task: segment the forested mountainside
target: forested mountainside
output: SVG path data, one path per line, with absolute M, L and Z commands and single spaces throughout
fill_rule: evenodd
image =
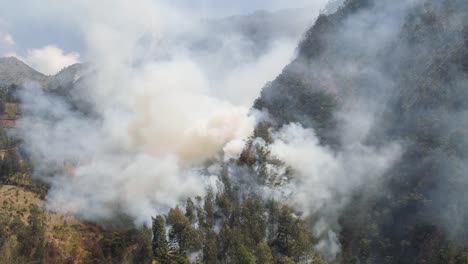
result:
M 268 158 L 267 150 L 259 147 L 253 151 L 247 149 L 240 160 L 221 165 L 225 168 L 222 179 L 223 188 L 215 193 L 211 189 L 205 197 L 195 197 L 178 207 L 170 210 L 167 216 L 155 216 L 152 227 L 136 227 L 126 215 L 117 216 L 113 221 L 94 223 L 82 220 L 73 216 L 45 209 L 45 201 L 49 187 L 47 183 L 32 179 L 34 167 L 27 152 L 23 150 L 21 139 L 15 136 L 16 121 L 23 115 L 21 108 L 22 104 L 17 91 L 38 83 L 26 83 L 22 85 L 13 83 L 1 87 L 2 125 L 0 129 L 0 182 L 1 212 L 0 247 L 1 263 L 217 263 L 221 262 L 238 263 L 294 263 L 298 261 L 313 260 L 315 264 L 326 262 L 313 247 L 316 242 L 304 221 L 300 219 L 295 210 L 274 200 L 266 200 L 244 189 L 245 182 L 231 182 L 227 170 L 229 166 L 246 166 L 251 170 L 257 162 L 257 157 Z M 64 98 L 75 110 L 83 112 L 73 95 L 76 90 L 82 89 L 77 68 L 82 66 L 74 65 L 51 77 L 43 77 L 46 92 Z M 62 166 L 51 165 L 72 171 L 74 167 L 71 162 Z M 9 59 L 29 71 L 30 67 L 12 58 Z M 65 86 L 56 86 L 59 79 Z
M 300 45 L 297 59 L 288 66 L 278 78 L 264 88 L 262 95 L 255 103 L 256 108 L 269 110 L 274 128 L 289 122 L 298 122 L 317 131 L 322 143 L 338 150 L 348 147 L 350 140 L 361 141 L 370 146 L 381 146 L 387 142 L 396 141 L 402 146 L 402 157 L 386 172 L 381 182 L 365 181 L 352 195 L 352 199 L 340 213 L 338 221 L 341 227 L 340 240 L 342 247 L 341 262 L 346 263 L 467 263 L 467 231 L 466 226 L 467 212 L 466 187 L 468 182 L 466 168 L 468 131 L 466 125 L 468 82 L 468 34 L 468 2 L 455 0 L 439 1 L 371 1 L 352 0 L 332 16 L 320 16 L 314 27 L 309 30 Z
M 300 42 L 296 57 L 275 80 L 265 86 L 253 108 L 266 114 L 246 143 L 239 158 L 207 161 L 202 170 L 219 177 L 216 188 L 208 190 L 205 196 L 189 198 L 164 214 L 154 216 L 151 227 L 138 227 L 123 213 L 110 221 L 92 222 L 46 210 L 43 206 L 49 187 L 47 183 L 33 181 L 31 177 L 34 167 L 27 152 L 23 151 L 20 138 L 14 136 L 15 119 L 22 114 L 20 101 L 15 90 L 24 88 L 26 80 L 42 84 L 47 92 L 63 98 L 76 110 L 85 115 L 94 115 L 92 107 L 79 99 L 86 82 L 81 66 L 75 65 L 54 76 L 47 77 L 12 59 L 7 60 L 18 68 L 12 76 L 6 69 L 0 96 L 2 123 L 0 138 L 1 219 L 0 240 L 0 263 L 319 263 L 468 263 L 467 196 L 467 171 L 468 15 L 468 2 L 461 0 L 347 0 L 338 11 L 319 17 Z M 317 142 L 311 145 L 304 141 L 298 141 L 306 148 L 316 148 L 317 159 L 323 159 L 323 153 L 342 167 L 341 177 L 334 177 L 327 166 L 311 169 L 330 178 L 324 186 L 313 181 L 300 182 L 311 167 L 298 168 L 295 159 L 305 160 L 305 164 L 322 164 L 306 156 L 309 152 L 303 151 L 293 158 L 275 155 L 284 142 L 317 135 Z M 61 167 L 74 171 L 71 163 Z

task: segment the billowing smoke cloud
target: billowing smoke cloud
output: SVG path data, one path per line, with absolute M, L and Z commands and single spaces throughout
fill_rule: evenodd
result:
M 357 191 L 370 190 L 370 186 L 378 186 L 384 182 L 388 172 L 398 163 L 406 148 L 405 143 L 387 135 L 379 134 L 386 121 L 384 115 L 389 113 L 391 105 L 400 92 L 399 82 L 389 67 L 400 64 L 403 55 L 396 52 L 385 58 L 386 50 L 391 50 L 401 37 L 406 17 L 411 10 L 422 1 L 347 1 L 348 9 L 327 17 L 322 17 L 316 28 L 309 31 L 306 40 L 302 42 L 298 58 L 286 68 L 282 75 L 263 90 L 261 99 L 256 103 L 259 108 L 268 110 L 274 119 L 273 123 L 276 127 L 272 132 L 273 142 L 270 146 L 271 154 L 283 161 L 292 168 L 292 176 L 288 183 L 273 191 L 283 194 L 284 199 L 311 218 L 315 235 L 320 239 L 317 248 L 332 260 L 339 255 L 341 248 L 337 234 L 341 229 L 339 221 L 344 209 L 348 206 Z M 348 14 L 354 5 L 363 5 L 358 11 Z M 281 96 L 288 91 L 288 97 Z
M 346 147 L 341 151 L 337 153 L 325 146 L 321 146 L 318 139 L 313 131 L 309 129 L 305 129 L 296 124 L 292 124 L 283 128 L 275 135 L 276 139 L 271 146 L 272 154 L 278 157 L 292 167 L 296 172 L 296 180 L 300 182 L 300 191 L 294 194 L 294 202 L 297 206 L 302 207 L 302 211 L 308 215 L 313 214 L 328 203 L 335 198 L 343 198 L 334 196 L 347 196 L 351 190 L 368 181 L 382 174 L 392 161 L 398 156 L 399 148 L 397 144 L 378 149 L 369 147 L 356 142 Z M 332 201 L 332 204 L 341 204 L 340 202 Z
M 322 252 L 331 258 L 336 257 L 340 251 L 340 246 L 335 232 L 339 230 L 338 220 L 340 212 L 349 202 L 353 193 L 364 185 L 374 183 L 380 179 L 388 168 L 398 159 L 401 153 L 401 146 L 395 142 L 378 148 L 366 145 L 362 142 L 358 141 L 351 142 L 338 151 L 320 144 L 319 140 L 312 129 L 306 129 L 298 124 L 290 124 L 282 128 L 273 135 L 274 143 L 270 146 L 272 155 L 283 161 L 293 169 L 293 179 L 286 185 L 281 187 L 283 192 L 290 195 L 286 201 L 302 212 L 307 217 L 311 216 L 315 217 L 314 232 L 317 237 L 321 239 L 317 247 Z
M 74 86 L 65 97 L 44 91 L 32 84 L 23 90 L 24 115 L 18 126 L 25 147 L 35 163 L 35 176 L 50 184 L 47 205 L 49 209 L 70 213 L 92 220 L 107 220 L 118 214 L 127 214 L 138 224 L 149 222 L 151 216 L 164 211 L 189 196 L 202 195 L 208 185 L 214 181 L 212 175 L 202 175 L 198 169 L 206 160 L 218 158 L 224 147 L 232 156 L 241 150 L 238 144 L 252 133 L 256 120 L 248 114 L 250 106 L 263 84 L 275 77 L 293 56 L 295 45 L 300 36 L 273 39 L 267 49 L 253 56 L 244 49 L 245 43 L 252 44 L 238 32 L 231 33 L 207 61 L 206 53 L 194 50 L 191 35 L 194 31 L 210 33 L 199 29 L 207 25 L 195 19 L 195 15 L 175 9 L 169 5 L 148 0 L 135 2 L 121 1 L 72 1 L 65 4 L 52 1 L 57 8 L 70 14 L 70 19 L 80 27 L 87 42 L 87 56 L 91 59 L 82 79 L 80 74 L 74 78 Z M 233 64 L 228 61 L 222 65 L 212 64 L 226 58 L 236 58 Z M 204 41 L 211 41 L 209 35 Z
M 128 214 L 138 224 L 147 222 L 150 216 L 164 211 L 188 196 L 202 195 L 206 187 L 217 180 L 217 170 L 201 170 L 206 161 L 237 158 L 244 147 L 244 139 L 252 134 L 256 120 L 249 112 L 250 105 L 264 83 L 274 78 L 294 54 L 295 41 L 300 37 L 273 37 L 260 49 L 251 48 L 254 42 L 236 30 L 227 32 L 221 39 L 205 37 L 215 32 L 207 23 L 198 21 L 195 15 L 166 4 L 143 0 L 140 7 L 124 1 L 113 2 L 113 16 L 103 13 L 110 2 L 93 3 L 80 1 L 67 6 L 81 16 L 72 17 L 82 29 L 88 45 L 87 55 L 91 60 L 88 76 L 78 81 L 75 97 L 84 102 L 90 112 L 77 111 L 66 99 L 29 88 L 23 96 L 26 116 L 19 124 L 28 149 L 36 163 L 36 175 L 51 185 L 48 200 L 48 208 L 73 213 L 91 220 L 108 219 L 118 213 Z M 284 161 L 284 167 L 269 164 L 279 178 L 272 186 L 245 186 L 247 191 L 258 187 L 268 196 L 279 198 L 303 212 L 313 225 L 313 231 L 319 242 L 315 247 L 332 260 L 339 255 L 341 248 L 339 237 L 341 215 L 357 192 L 384 183 L 390 171 L 403 163 L 400 158 L 409 152 L 408 136 L 397 135 L 387 127 L 400 118 L 391 113 L 402 93 L 411 93 L 411 88 L 403 89 L 400 65 L 414 65 L 403 59 L 410 56 L 404 33 L 408 13 L 423 2 L 419 0 L 377 1 L 352 12 L 338 12 L 340 17 L 322 17 L 317 32 L 311 31 L 301 46 L 298 58 L 283 71 L 283 75 L 265 88 L 262 95 L 263 105 L 270 112 L 273 126 L 270 146 L 259 138 L 254 142 L 269 148 L 272 156 Z M 232 177 L 251 183 L 249 169 L 230 166 Z M 328 14 L 337 10 L 343 1 L 335 1 L 323 11 Z M 408 114 L 408 124 L 420 118 L 416 115 Z M 332 108 L 322 102 L 331 101 Z M 436 189 L 434 196 L 442 197 Z M 419 74 L 405 76 L 410 79 Z M 324 116 L 331 120 L 318 120 Z M 403 98 L 415 98 L 417 94 Z

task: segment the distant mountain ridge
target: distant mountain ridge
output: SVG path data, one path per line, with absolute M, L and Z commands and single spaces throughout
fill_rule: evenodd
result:
M 315 17 L 310 15 L 317 12 L 312 7 L 292 9 L 285 9 L 272 12 L 266 11 L 258 11 L 244 15 L 237 15 L 215 19 L 209 19 L 201 21 L 202 26 L 180 35 L 170 35 L 164 39 L 160 45 L 177 45 L 181 42 L 185 43 L 194 53 L 194 57 L 201 56 L 208 56 L 225 48 L 226 35 L 238 39 L 239 37 L 242 44 L 236 43 L 247 57 L 255 57 L 269 50 L 276 40 L 288 39 L 292 41 L 298 40 L 305 30 L 313 24 Z M 0 85 L 7 86 L 12 84 L 21 85 L 28 81 L 38 83 L 46 89 L 53 89 L 70 83 L 70 81 L 79 79 L 85 72 L 86 64 L 79 63 L 65 67 L 59 72 L 54 75 L 48 76 L 38 71 L 16 57 L 5 57 L 0 59 Z M 228 57 L 222 57 L 228 62 L 237 60 L 228 53 Z M 294 16 L 295 19 L 286 19 Z
M 35 81 L 35 82 L 44 83 L 48 78 L 47 76 L 35 70 L 29 66 L 25 63 L 15 57 L 6 57 L 4 58 L 0 58 L 0 83 L 4 85 L 20 84 L 26 80 Z
M 80 75 L 84 70 L 84 65 L 79 63 L 65 67 L 61 71 L 54 75 L 48 76 L 39 72 L 28 65 L 26 63 L 15 57 L 2 57 L 0 60 L 0 86 L 7 86 L 14 85 L 21 86 L 29 82 L 38 84 L 46 88 L 50 88 L 52 89 L 64 84 L 75 81 L 82 75 Z

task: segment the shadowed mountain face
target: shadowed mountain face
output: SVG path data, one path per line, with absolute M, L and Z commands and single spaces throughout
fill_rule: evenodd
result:
M 353 200 L 341 214 L 343 261 L 353 263 L 435 263 L 448 263 L 450 258 L 463 258 L 444 255 L 442 248 L 464 246 L 468 234 L 467 223 L 468 211 L 466 193 L 468 182 L 467 170 L 468 132 L 467 128 L 468 92 L 468 2 L 456 0 L 432 1 L 377 1 L 349 0 L 337 13 L 327 16 L 321 16 L 300 44 L 298 58 L 285 68 L 280 76 L 264 88 L 261 96 L 255 103 L 255 108 L 268 110 L 274 123 L 279 126 L 291 122 L 297 122 L 316 130 L 323 144 L 339 149 L 353 142 L 364 142 L 368 145 L 378 146 L 390 141 L 400 142 L 404 150 L 402 157 L 386 174 L 384 180 L 379 182 L 366 182 L 353 196 Z
M 5 58 L 0 58 L 0 84 L 5 85 L 3 86 L 8 86 L 12 84 L 20 84 L 26 80 L 38 82 L 44 82 L 47 78 L 46 76 L 38 72 L 27 65 L 21 61 L 13 57 L 7 57 Z

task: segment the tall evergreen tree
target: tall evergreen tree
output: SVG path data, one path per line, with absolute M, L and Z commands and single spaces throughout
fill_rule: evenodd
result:
M 168 244 L 166 238 L 166 234 L 165 221 L 163 216 L 158 216 L 152 219 L 153 240 L 152 244 L 153 256 L 159 263 L 164 264 L 170 263 L 169 255 L 169 251 Z

